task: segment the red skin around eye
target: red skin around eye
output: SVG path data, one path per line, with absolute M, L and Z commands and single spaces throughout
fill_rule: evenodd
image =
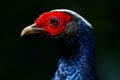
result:
M 71 18 L 71 16 L 62 12 L 47 12 L 45 13 L 44 13 L 36 20 L 35 21 L 37 27 L 39 28 L 43 28 L 52 36 L 53 36 L 60 34 L 63 30 L 64 32 L 65 27 L 69 22 Z M 58 18 L 59 24 L 58 25 L 54 27 L 55 26 L 50 25 L 49 20 L 53 17 L 54 17 Z

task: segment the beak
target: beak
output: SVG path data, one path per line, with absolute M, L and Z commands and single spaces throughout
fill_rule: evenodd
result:
M 38 28 L 35 23 L 33 24 L 28 26 L 23 29 L 21 33 L 21 37 L 22 36 L 30 34 L 39 33 L 42 31 L 46 31 L 42 28 Z

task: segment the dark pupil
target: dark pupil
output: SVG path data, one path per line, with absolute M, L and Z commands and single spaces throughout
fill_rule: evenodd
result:
M 49 23 L 53 26 L 57 26 L 58 24 L 58 18 L 54 17 L 50 19 Z

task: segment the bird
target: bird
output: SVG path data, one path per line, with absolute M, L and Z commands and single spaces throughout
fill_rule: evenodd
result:
M 24 28 L 21 32 L 21 36 L 35 34 L 40 34 L 38 35 L 46 34 L 43 36 L 49 36 L 49 37 L 54 43 L 59 50 L 60 51 L 59 56 L 60 56 L 57 62 L 57 68 L 54 70 L 56 70 L 51 79 L 52 80 L 96 80 L 96 60 L 95 49 L 96 51 L 95 45 L 95 41 L 93 37 L 92 32 L 91 30 L 92 26 L 88 21 L 79 14 L 77 12 L 67 9 L 53 9 L 55 10 L 48 11 L 41 14 L 34 22 L 34 23 Z

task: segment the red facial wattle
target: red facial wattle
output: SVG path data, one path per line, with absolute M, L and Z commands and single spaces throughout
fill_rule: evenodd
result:
M 46 30 L 44 31 L 46 31 L 52 36 L 58 35 L 59 34 L 64 31 L 65 27 L 69 22 L 71 18 L 71 16 L 67 14 L 60 12 L 45 12 L 47 13 L 43 13 L 36 21 L 35 19 L 35 23 L 38 28 L 42 28 Z

